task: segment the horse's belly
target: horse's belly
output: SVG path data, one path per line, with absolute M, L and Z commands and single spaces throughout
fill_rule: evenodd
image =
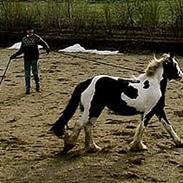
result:
M 130 115 L 134 115 L 142 113 L 140 112 L 142 111 L 138 111 L 135 107 L 129 106 L 128 106 L 126 102 L 122 101 L 118 101 L 114 102 L 114 101 L 112 102 L 107 104 L 107 107 L 116 113 L 120 115 L 128 115 L 126 116 Z

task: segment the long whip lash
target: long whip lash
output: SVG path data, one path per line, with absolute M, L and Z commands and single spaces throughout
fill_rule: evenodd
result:
M 1 75 L 0 85 L 0 87 L 5 76 L 11 62 L 10 58 L 8 62 L 8 63 L 2 76 Z
M 137 72 L 142 73 L 144 73 L 140 70 L 132 69 L 133 68 L 125 67 L 123 66 L 110 63 L 107 63 L 101 60 L 97 59 L 97 60 L 89 58 L 86 58 L 86 57 L 74 54 L 66 53 L 62 53 L 63 55 L 70 56 L 76 58 L 81 58 L 79 59 L 87 60 L 87 61 L 99 64 L 101 64 L 109 66 L 120 69 L 121 70 L 128 70 Z
M 97 59 L 97 60 L 89 58 L 84 57 L 84 56 L 73 54 L 68 53 L 64 53 L 62 52 L 63 55 L 68 56 L 75 57 L 73 58 L 78 58 L 89 61 L 90 62 L 96 63 L 97 64 L 101 64 L 112 67 L 122 70 L 126 70 L 133 71 L 141 73 L 143 72 L 140 70 L 133 69 L 128 67 L 125 67 L 123 66 L 110 63 L 107 63 L 101 60 Z M 0 87 L 5 76 L 11 62 L 11 60 L 9 60 L 4 72 L 5 73 L 1 76 L 0 85 Z M 20 56 L 15 59 L 20 59 L 24 57 L 22 56 Z M 45 54 L 45 52 L 41 52 L 40 54 Z M 58 53 L 57 51 L 56 53 Z

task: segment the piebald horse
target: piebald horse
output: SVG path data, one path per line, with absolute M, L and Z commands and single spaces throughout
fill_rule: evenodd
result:
M 131 142 L 130 149 L 134 151 L 138 151 L 147 149 L 146 145 L 142 143 L 142 136 L 145 128 L 148 124 L 153 115 L 156 115 L 172 138 L 176 146 L 183 146 L 183 141 L 178 136 L 167 118 L 164 110 L 165 102 L 165 95 L 167 84 L 171 79 L 178 80 L 182 78 L 183 74 L 173 54 L 166 54 L 160 59 L 154 58 L 147 67 L 144 73 L 133 79 L 126 79 L 105 75 L 99 75 L 78 84 L 75 89 L 69 102 L 60 118 L 55 123 L 51 129 L 56 136 L 60 137 L 64 136 L 64 152 L 67 152 L 75 146 L 81 129 L 84 128 L 85 134 L 85 150 L 95 152 L 101 149 L 100 147 L 96 145 L 92 137 L 92 127 L 104 108 L 107 107 L 119 115 L 133 115 L 140 114 L 142 117 L 141 123 L 137 126 L 133 141 Z M 68 122 L 74 114 L 79 104 L 82 113 L 80 118 L 76 123 L 70 136 L 65 130 Z

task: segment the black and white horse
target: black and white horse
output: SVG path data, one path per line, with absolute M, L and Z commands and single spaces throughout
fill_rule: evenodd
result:
M 64 141 L 65 145 L 63 150 L 66 152 L 73 148 L 77 141 L 80 131 L 84 126 L 85 134 L 85 147 L 87 151 L 91 151 L 95 152 L 101 149 L 94 142 L 92 136 L 92 127 L 95 122 L 101 113 L 105 106 L 120 115 L 132 115 L 141 114 L 142 120 L 138 126 L 137 126 L 134 138 L 131 144 L 131 150 L 140 150 L 147 149 L 146 145 L 142 143 L 142 137 L 144 130 L 152 116 L 156 115 L 162 123 L 167 131 L 171 136 L 177 146 L 183 146 L 183 141 L 178 137 L 171 124 L 167 119 L 164 109 L 165 103 L 165 94 L 168 81 L 173 79 L 178 80 L 182 79 L 183 74 L 179 67 L 175 57 L 171 54 L 166 54 L 160 59 L 155 58 L 150 62 L 145 71 L 145 72 L 134 79 L 123 79 L 116 77 L 105 75 L 96 76 L 81 83 L 76 87 L 69 102 L 62 115 L 56 122 L 51 129 L 58 137 L 65 136 Z M 65 131 L 65 126 L 67 126 L 68 122 L 74 114 L 79 104 L 82 113 L 80 119 L 76 123 L 70 136 Z

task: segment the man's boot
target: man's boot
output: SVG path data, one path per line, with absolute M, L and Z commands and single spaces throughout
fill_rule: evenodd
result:
M 34 77 L 35 82 L 36 86 L 36 92 L 40 92 L 40 86 L 39 79 L 40 81 L 38 74 L 35 74 Z
M 36 92 L 40 92 L 40 85 L 38 84 L 36 84 Z
M 26 90 L 25 94 L 28 95 L 30 94 L 30 87 L 31 89 L 30 84 L 30 77 L 26 77 L 25 80 L 26 86 Z
M 30 89 L 26 89 L 26 95 L 30 95 Z

